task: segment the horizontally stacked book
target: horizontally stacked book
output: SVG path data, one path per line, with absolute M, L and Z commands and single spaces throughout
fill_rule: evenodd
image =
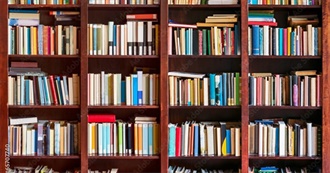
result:
M 9 137 L 8 141 L 9 147 L 9 154 L 12 156 L 42 156 L 46 155 L 48 156 L 71 155 L 77 155 L 80 151 L 80 122 L 72 121 L 43 120 L 38 120 L 37 117 L 32 116 L 28 117 L 9 117 Z
M 169 72 L 169 102 L 170 106 L 184 106 L 182 105 L 191 106 L 236 106 L 241 104 L 240 85 L 240 75 L 238 72 L 232 73 L 225 73 L 227 72 L 217 74 L 213 73 L 207 74 L 188 73 L 180 72 Z
M 120 4 L 137 5 L 146 5 L 159 4 L 160 0 L 89 0 L 89 4 Z
M 294 172 L 299 173 L 305 173 L 310 171 L 314 173 L 320 173 L 322 172 L 321 168 L 317 167 L 317 166 L 299 167 L 298 168 L 293 166 L 280 167 L 270 166 L 264 166 L 259 168 L 253 167 L 249 167 L 249 173 L 257 173 L 255 172 L 262 173 L 278 173 L 276 172 L 290 173 Z
M 313 125 L 313 123 L 304 120 L 298 119 L 288 119 L 286 124 L 282 118 L 275 119 L 269 119 L 257 120 L 249 124 L 249 155 L 268 156 L 278 156 L 282 157 L 293 156 L 302 157 L 306 156 L 311 157 L 321 155 L 321 134 L 321 126 L 317 125 Z
M 37 62 L 20 62 L 12 61 L 9 69 L 8 84 L 8 104 L 11 105 L 78 105 L 80 102 L 80 77 L 76 74 L 72 74 L 72 76 L 62 75 L 63 76 L 55 75 L 48 75 L 39 68 Z
M 248 0 L 248 4 L 255 5 L 321 5 L 322 0 Z
M 50 5 L 70 5 L 79 4 L 80 2 L 80 0 L 8 0 L 8 4 L 18 4 L 35 5 L 47 5 L 45 4 Z
M 118 73 L 106 73 L 102 70 L 101 73 L 88 73 L 88 105 L 125 105 L 129 106 L 148 105 L 158 105 L 159 99 L 159 74 L 154 74 L 144 73 L 141 69 L 134 74 L 129 75 L 124 77 L 124 80 L 122 80 L 122 74 Z
M 159 152 L 159 125 L 156 121 L 156 117 L 135 116 L 134 122 L 126 122 L 119 120 L 116 121 L 116 116 L 112 114 L 88 114 L 88 154 L 91 155 L 109 156 L 110 155 L 141 155 L 146 156 L 157 155 Z
M 157 22 L 157 14 L 128 14 L 126 16 L 127 24 L 115 24 L 114 21 L 109 21 L 108 25 L 100 24 L 88 24 L 88 47 L 89 55 L 158 55 L 159 51 L 159 25 L 154 23 Z
M 78 54 L 79 50 L 79 40 L 78 40 L 80 31 L 79 27 L 71 25 L 65 26 L 60 23 L 56 24 L 56 26 L 46 26 L 40 23 L 40 13 L 36 10 L 14 9 L 16 10 L 9 10 L 8 31 L 8 54 L 33 55 L 74 55 Z M 70 14 L 71 17 L 77 15 L 77 12 L 73 13 L 56 11 L 50 11 L 50 16 L 54 16 L 55 20 L 65 20 L 66 21 L 72 19 L 66 15 L 63 16 L 63 14 Z
M 168 126 L 169 138 L 168 157 L 192 156 L 190 157 L 197 156 L 240 156 L 240 150 L 241 146 L 240 141 L 240 122 L 201 122 L 199 123 L 186 121 L 182 123 L 181 127 L 175 124 L 170 123 Z
M 255 10 L 249 12 L 249 20 L 248 24 L 253 26 L 248 28 L 248 55 L 265 55 L 288 56 L 314 56 L 321 55 L 321 48 L 322 32 L 321 27 L 317 27 L 319 23 L 317 15 L 304 15 L 288 16 L 288 27 L 284 28 L 276 27 L 277 23 L 274 17 L 274 10 Z
M 208 16 L 205 20 L 205 23 L 201 22 L 197 22 L 196 24 L 182 24 L 171 21 L 168 28 L 168 45 L 169 43 L 168 51 L 169 55 L 240 55 L 240 25 L 237 21 L 237 14 L 214 14 L 212 16 Z
M 277 74 L 267 73 L 249 73 L 249 81 L 250 97 L 249 104 L 253 106 L 281 106 L 285 105 L 296 106 L 312 106 L 319 107 L 323 104 L 321 103 L 322 93 L 322 79 L 321 75 L 316 73 L 316 70 L 307 70 L 303 71 L 296 71 L 292 72 L 292 75 Z
M 238 4 L 238 0 L 168 0 L 168 4 L 173 5 L 171 4 L 176 5 L 207 5 L 205 4 L 212 5 L 223 5 L 234 4 Z

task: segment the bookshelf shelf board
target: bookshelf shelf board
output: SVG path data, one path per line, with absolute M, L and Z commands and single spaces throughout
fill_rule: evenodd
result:
M 154 8 L 158 8 L 161 6 L 157 5 L 138 5 L 122 4 L 115 4 L 117 5 L 111 4 L 88 4 L 88 8 L 91 9 L 105 9 L 112 8 L 119 9 L 117 8 L 124 9 L 136 9 L 134 8 L 138 9 L 143 8 L 143 9 L 150 8 L 148 9 Z
M 239 55 L 170 55 L 169 58 L 172 59 L 197 59 L 195 58 L 202 59 L 210 58 L 215 59 L 237 59 L 242 57 Z
M 273 160 L 320 160 L 323 158 L 321 157 L 316 157 L 318 156 L 312 157 L 306 157 L 290 156 L 286 157 L 272 156 L 249 156 L 249 159 L 260 159 L 264 160 L 262 159 Z
M 152 160 L 159 159 L 160 157 L 156 155 L 154 156 L 142 156 L 130 155 L 132 156 L 126 155 L 121 155 L 123 156 L 118 155 L 106 156 L 93 156 L 91 155 L 87 157 L 90 159 L 109 159 L 116 160 L 121 159 L 140 160 Z
M 321 5 L 249 5 L 249 9 L 321 9 Z
M 321 108 L 322 107 L 306 106 L 249 106 L 250 109 L 268 109 L 270 110 L 275 109 L 277 110 L 281 109 L 292 110 L 320 110 Z
M 7 8 L 12 9 L 10 8 L 17 9 L 75 9 L 80 8 L 80 5 L 35 5 L 19 4 L 12 4 L 7 6 L 9 7 Z
M 119 105 L 105 105 L 103 106 L 88 106 L 89 109 L 157 109 L 160 107 L 157 105 L 147 105 L 135 106 Z
M 239 109 L 242 107 L 240 106 L 169 106 L 170 109 Z
M 190 160 L 195 159 L 197 160 L 198 159 L 216 160 L 222 159 L 220 160 L 235 160 L 237 159 L 238 160 L 242 158 L 238 156 L 181 156 L 179 157 L 169 157 L 170 160 L 175 160 L 190 159 Z
M 15 58 L 23 60 L 36 59 L 54 58 L 61 59 L 79 58 L 79 55 L 9 55 L 10 60 L 11 59 L 15 59 Z
M 156 55 L 145 55 L 147 56 L 139 55 L 89 55 L 88 58 L 99 59 L 157 59 L 160 57 Z
M 227 5 L 169 5 L 170 10 L 172 8 L 181 8 L 196 9 L 206 9 L 211 8 L 209 9 L 216 8 L 239 8 L 241 7 L 240 4 L 231 4 Z
M 78 155 L 70 155 L 66 156 L 10 156 L 10 159 L 78 159 L 81 157 Z
M 81 107 L 78 105 L 9 105 L 8 107 L 11 109 L 77 109 Z
M 320 59 L 323 57 L 319 56 L 272 56 L 274 55 L 268 56 L 263 56 L 251 55 L 250 54 L 249 59 Z

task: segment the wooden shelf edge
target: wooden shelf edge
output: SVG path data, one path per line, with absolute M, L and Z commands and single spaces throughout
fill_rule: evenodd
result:
M 156 155 L 157 156 L 138 156 L 134 155 L 128 156 L 130 155 L 125 155 L 119 156 L 121 155 L 110 156 L 112 155 L 108 156 L 95 155 L 89 155 L 88 158 L 91 159 L 107 159 L 116 160 L 120 159 L 135 160 L 140 160 L 159 159 L 160 157 Z
M 315 156 L 311 157 L 303 156 L 304 157 L 292 156 L 283 157 L 277 156 L 249 156 L 249 159 L 259 159 L 264 160 L 262 159 L 273 160 L 321 160 L 322 158 L 323 157 Z
M 169 106 L 170 109 L 239 109 L 242 107 L 240 106 Z
M 157 105 L 147 105 L 135 106 L 119 105 L 115 106 L 117 105 L 107 105 L 101 106 L 101 105 L 99 106 L 88 106 L 88 109 L 157 109 L 160 107 Z
M 88 55 L 88 58 L 91 59 L 159 59 L 159 56 L 157 55 Z
M 78 105 L 9 105 L 8 108 L 11 109 L 77 109 L 81 107 Z
M 251 9 L 321 9 L 321 5 L 248 5 L 248 8 Z
M 183 160 L 188 159 L 186 160 L 200 159 L 215 160 L 221 159 L 222 160 L 239 160 L 242 158 L 239 156 L 181 156 L 179 157 L 169 157 L 170 160 Z
M 78 159 L 81 157 L 78 155 L 70 155 L 66 156 L 10 156 L 10 159 Z
M 196 59 L 194 58 L 203 59 L 211 59 L 209 58 L 216 59 L 237 59 L 241 58 L 241 55 L 169 55 L 169 57 L 171 60 L 174 59 Z
M 48 58 L 56 58 L 60 59 L 64 58 L 62 59 L 73 58 L 78 58 L 81 56 L 77 55 L 8 55 L 9 58 L 19 58 L 23 60 L 26 59 L 41 58 L 39 59 Z
M 10 4 L 9 3 L 8 8 L 16 8 L 33 9 L 38 9 L 40 8 L 45 9 L 49 8 L 47 9 L 65 9 L 80 8 L 80 5 L 79 4 L 75 5 L 48 5 L 50 4 L 42 5 L 37 5 L 21 4 Z
M 170 9 L 181 8 L 197 9 L 202 8 L 239 8 L 242 6 L 239 4 L 224 4 L 220 5 L 222 4 L 216 5 L 197 5 L 183 4 L 179 4 L 177 5 L 168 5 Z
M 137 8 L 157 8 L 161 7 L 157 4 L 143 5 L 139 5 L 123 4 L 88 4 L 88 8 L 91 9 L 113 8 L 128 8 L 132 9 Z
M 274 109 L 278 109 L 293 110 L 321 110 L 322 108 L 322 107 L 306 106 L 249 106 L 250 109 L 271 109 L 269 110 Z

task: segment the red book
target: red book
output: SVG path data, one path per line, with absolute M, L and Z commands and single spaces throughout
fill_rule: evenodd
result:
M 89 114 L 88 117 L 88 122 L 91 123 L 98 123 L 96 122 L 105 123 L 112 123 L 116 121 L 116 118 L 114 114 Z
M 52 96 L 53 96 L 53 100 L 55 105 L 58 105 L 58 101 L 56 92 L 55 88 L 54 77 L 53 75 L 50 75 L 49 78 L 50 87 Z
M 181 127 L 176 127 L 176 144 L 175 153 L 176 151 L 175 155 L 178 156 L 176 157 L 181 156 L 181 135 L 182 137 L 181 131 Z
M 129 20 L 156 20 L 157 18 L 157 14 L 128 14 L 127 16 L 126 14 L 126 19 Z
M 253 25 L 268 26 L 277 26 L 277 22 L 264 22 L 252 21 L 248 21 L 248 25 Z

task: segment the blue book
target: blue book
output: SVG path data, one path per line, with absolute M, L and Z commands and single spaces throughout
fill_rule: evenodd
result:
M 38 53 L 39 55 L 43 55 L 44 51 L 43 53 L 43 31 L 44 25 L 38 25 Z
M 279 51 L 279 55 L 282 56 L 283 54 L 283 38 L 284 40 L 283 35 L 283 28 L 279 28 L 279 33 L 278 31 L 279 39 L 278 37 L 279 41 L 279 46 L 278 47 Z
M 199 126 L 197 123 L 194 127 L 194 156 L 198 156 L 199 154 Z
M 69 105 L 69 96 L 68 87 L 67 76 L 63 75 L 65 76 L 62 77 L 63 79 L 64 95 L 65 93 L 64 99 L 63 99 L 65 104 Z
M 31 0 L 27 0 L 27 4 L 32 4 Z
M 98 41 L 97 40 L 98 36 L 97 35 L 97 31 L 96 24 L 94 24 L 93 27 L 93 54 L 96 55 L 97 55 L 97 45 Z
M 45 105 L 44 94 L 43 81 L 42 76 L 38 76 L 38 83 L 39 91 L 40 101 L 41 105 Z
M 223 106 L 227 106 L 227 73 L 223 73 L 222 80 L 223 80 L 222 84 L 223 90 L 222 94 L 223 96 Z
M 278 156 L 279 154 L 279 128 L 277 127 L 275 127 L 275 134 L 276 132 L 275 141 L 275 155 Z
M 138 101 L 138 105 L 142 105 L 143 103 L 143 72 L 141 71 L 137 71 L 137 83 L 138 81 L 137 88 L 137 93 Z
M 27 54 L 30 55 L 31 55 L 31 29 L 29 26 L 27 29 Z
M 294 47 L 295 43 L 295 33 L 293 30 L 291 33 L 291 47 L 290 45 L 291 51 L 291 55 L 294 56 L 296 55 L 295 46 Z
M 227 155 L 231 155 L 231 133 L 230 129 L 226 129 L 226 147 Z
M 125 102 L 126 98 L 126 81 L 121 81 L 121 102 Z
M 264 46 L 263 42 L 264 44 L 263 35 L 264 32 L 262 27 L 260 27 L 259 30 L 259 44 L 260 50 L 259 55 L 263 55 L 264 51 L 263 48 L 264 50 Z
M 255 55 L 260 55 L 259 39 L 259 26 L 257 25 L 253 25 L 252 28 L 252 54 Z
M 223 106 L 224 105 L 223 100 L 223 77 L 221 74 L 219 80 L 220 81 L 219 84 L 219 96 L 220 106 Z
M 154 124 L 150 123 L 148 125 L 148 153 L 149 155 L 153 155 L 154 154 L 153 151 L 154 144 L 153 143 L 153 125 Z
M 318 31 L 317 27 L 312 27 L 313 30 L 314 28 L 314 37 L 313 35 L 314 39 L 314 43 L 311 44 L 314 44 L 314 54 L 315 56 L 318 55 Z
M 36 154 L 38 150 L 38 144 L 37 146 L 38 142 L 38 130 L 37 129 L 33 131 L 35 131 L 34 138 L 34 142 L 35 140 L 34 145 L 34 154 Z
M 189 53 L 189 45 L 188 47 L 189 43 L 189 29 L 185 29 L 185 41 L 184 39 L 185 43 L 185 53 L 184 51 L 185 55 L 189 55 L 188 51 Z
M 50 100 L 49 95 L 50 93 L 48 87 L 49 89 L 47 81 L 47 77 L 45 76 L 41 77 L 43 78 L 43 83 L 44 91 L 45 103 L 46 105 L 50 105 Z
M 30 9 L 9 9 L 9 11 L 8 9 L 9 13 L 38 13 L 38 10 Z
M 142 130 L 143 132 L 143 137 L 142 135 L 143 140 L 142 145 L 142 154 L 144 155 L 148 155 L 148 124 L 143 124 Z
M 103 123 L 102 130 L 102 135 L 103 141 L 102 139 L 103 144 L 102 145 L 102 149 L 103 151 L 102 150 L 103 155 L 106 155 L 107 153 L 107 143 L 108 139 L 107 130 L 107 124 L 105 123 Z
M 106 131 L 107 135 L 106 133 L 107 139 L 106 137 L 107 141 L 106 154 L 109 155 L 110 153 L 110 140 L 111 136 L 110 131 L 110 123 L 108 123 L 106 127 L 107 127 Z
M 213 106 L 215 105 L 216 96 L 215 95 L 215 74 L 210 73 L 212 74 L 208 75 L 210 76 L 210 91 L 209 89 L 210 95 L 210 105 Z
M 176 125 L 170 123 L 168 126 L 169 133 L 169 137 L 168 142 L 169 140 L 168 149 L 168 157 L 174 157 L 175 155 L 175 141 L 176 135 L 175 137 L 176 133 Z
M 24 80 L 25 84 L 25 104 L 28 105 L 30 104 L 30 98 L 29 100 L 30 94 L 29 90 L 30 90 L 29 84 L 29 80 Z
M 137 104 L 138 106 L 138 99 L 137 95 L 138 89 L 138 79 L 136 74 L 132 74 L 131 77 L 131 81 L 132 87 L 131 85 L 132 92 L 131 97 L 132 95 L 132 105 L 136 106 Z

